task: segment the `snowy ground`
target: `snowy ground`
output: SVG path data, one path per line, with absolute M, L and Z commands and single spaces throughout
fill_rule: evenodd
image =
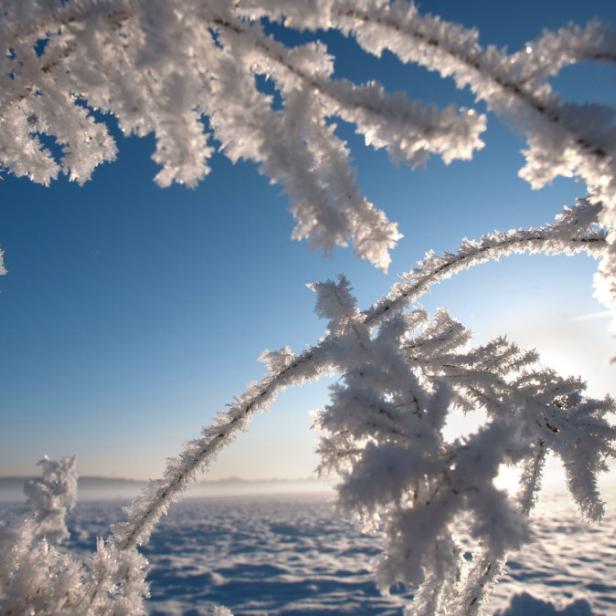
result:
M 332 507 L 328 494 L 299 495 L 190 499 L 176 506 L 158 529 L 146 551 L 151 564 L 151 614 L 203 614 L 205 604 L 213 602 L 228 606 L 237 614 L 401 614 L 402 596 L 381 597 L 370 574 L 371 563 L 379 554 L 378 538 L 362 533 Z M 510 616 L 616 614 L 616 503 L 611 499 L 606 518 L 600 525 L 584 525 L 565 498 L 553 495 L 542 502 L 535 516 L 536 543 L 522 554 L 512 556 L 505 576 L 494 592 L 489 611 Z M 80 503 L 71 517 L 74 547 L 92 549 L 97 534 L 105 534 L 111 522 L 122 518 L 122 503 L 117 501 Z M 24 505 L 0 503 L 0 519 L 12 518 Z

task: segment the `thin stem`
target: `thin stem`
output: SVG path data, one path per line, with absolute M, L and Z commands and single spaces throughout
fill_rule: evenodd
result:
M 461 613 L 465 616 L 473 616 L 478 613 L 489 587 L 493 584 L 504 569 L 507 559 L 507 553 L 503 553 L 500 557 L 482 558 L 469 574 L 469 579 L 472 583 L 471 587 L 465 590 L 463 602 L 461 606 Z M 526 485 L 522 485 L 522 492 L 520 496 L 520 510 L 525 516 L 529 516 L 535 502 L 535 497 L 540 487 L 541 481 L 541 471 L 545 460 L 546 452 L 545 443 L 540 439 L 537 444 L 537 451 L 526 470 L 526 475 L 521 479 L 526 480 Z

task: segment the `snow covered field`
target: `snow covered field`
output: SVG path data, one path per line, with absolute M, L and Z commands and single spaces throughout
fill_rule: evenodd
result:
M 331 495 L 314 493 L 189 499 L 176 506 L 159 527 L 145 551 L 152 564 L 150 578 L 152 589 L 151 614 L 205 614 L 205 604 L 213 602 L 228 606 L 237 614 L 402 614 L 402 596 L 381 597 L 370 573 L 370 562 L 379 555 L 379 539 L 362 533 L 331 505 Z M 593 526 L 582 524 L 566 497 L 554 494 L 543 499 L 535 516 L 537 542 L 523 554 L 512 556 L 505 576 L 493 594 L 489 612 L 510 616 L 616 614 L 616 498 L 609 499 L 606 519 L 601 524 Z M 96 536 L 105 533 L 113 521 L 123 519 L 122 500 L 79 503 L 70 519 L 73 548 L 93 549 Z M 6 522 L 23 511 L 23 504 L 0 503 L 0 518 Z M 534 599 L 519 597 L 512 602 L 513 596 L 528 592 Z

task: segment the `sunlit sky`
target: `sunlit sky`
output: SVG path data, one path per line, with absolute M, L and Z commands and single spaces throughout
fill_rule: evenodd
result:
M 517 176 L 524 142 L 499 120 L 490 114 L 485 148 L 471 161 L 445 165 L 435 157 L 420 171 L 391 165 L 384 153 L 368 150 L 347 125 L 338 130 L 350 141 L 361 189 L 400 226 L 403 236 L 386 275 L 341 248 L 327 258 L 290 239 L 293 223 L 286 198 L 248 163 L 233 165 L 217 154 L 211 175 L 195 190 L 178 187 L 163 190 L 154 185 L 153 139 L 119 138 L 119 157 L 114 163 L 100 167 L 83 188 L 62 178 L 47 189 L 6 174 L 0 185 L 0 246 L 5 250 L 8 275 L 0 279 L 0 414 L 0 475 L 33 475 L 35 462 L 44 452 L 54 457 L 76 453 L 81 474 L 141 478 L 156 477 L 173 454 L 253 379 L 264 373 L 256 358 L 263 349 L 289 345 L 297 352 L 318 339 L 325 326 L 313 312 L 314 297 L 304 284 L 347 273 L 363 308 L 375 301 L 429 249 L 454 249 L 460 240 L 498 229 L 543 224 L 585 192 L 582 184 L 562 179 L 542 191 L 533 191 Z M 583 256 L 565 258 L 516 256 L 471 270 L 441 284 L 422 304 L 431 312 L 442 305 L 474 331 L 479 342 L 504 332 L 524 346 L 537 347 L 549 366 L 586 377 L 593 395 L 616 394 L 613 365 L 607 363 L 616 350 L 603 307 L 592 298 L 593 259 Z M 267 414 L 257 416 L 252 425 L 212 466 L 209 477 L 307 477 L 317 466 L 310 412 L 326 403 L 329 381 L 284 393 Z M 518 48 L 543 30 L 599 16 L 616 27 L 616 3 L 612 0 L 521 2 L 424 0 L 419 6 L 453 20 L 480 27 L 482 42 Z M 354 43 L 329 33 L 324 39 L 337 57 L 336 72 L 357 82 L 378 78 L 386 87 L 432 103 L 475 106 L 469 91 L 457 92 L 452 83 L 417 67 L 402 66 L 391 55 L 378 59 L 363 54 Z M 588 65 L 565 70 L 554 83 L 565 99 L 616 102 L 614 67 Z M 288 43 L 298 37 L 278 32 Z

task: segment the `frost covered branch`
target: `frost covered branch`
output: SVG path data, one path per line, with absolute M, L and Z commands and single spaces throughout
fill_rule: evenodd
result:
M 403 276 L 403 281 L 392 288 L 389 294 L 364 314 L 370 324 L 377 324 L 383 318 L 407 305 L 415 302 L 429 291 L 430 287 L 468 268 L 512 254 L 521 253 L 553 255 L 563 254 L 568 255 L 584 252 L 599 259 L 605 254 L 607 246 L 607 233 L 603 230 L 594 228 L 601 206 L 582 198 L 574 208 L 566 208 L 556 219 L 555 223 L 541 227 L 524 229 L 516 229 L 506 232 L 496 232 L 484 236 L 477 241 L 465 239 L 455 253 L 447 252 L 440 256 L 430 250 L 415 269 Z
M 327 335 L 320 343 L 295 356 L 288 348 L 262 355 L 269 371 L 263 379 L 252 385 L 224 411 L 220 412 L 212 426 L 205 427 L 201 437 L 190 442 L 182 453 L 168 464 L 163 479 L 151 482 L 146 490 L 133 505 L 127 521 L 115 529 L 116 542 L 122 549 L 146 542 L 155 524 L 171 503 L 178 499 L 189 483 L 205 468 L 222 447 L 230 443 L 238 432 L 244 429 L 255 411 L 267 409 L 282 389 L 310 381 L 329 371 L 332 366 L 331 347 L 336 341 Z M 527 252 L 550 254 L 573 254 L 582 250 L 597 257 L 606 246 L 604 231 L 592 229 L 599 207 L 582 200 L 575 207 L 565 210 L 552 225 L 487 235 L 477 242 L 465 240 L 457 252 L 438 256 L 431 253 L 406 277 L 406 281 L 395 286 L 387 296 L 362 314 L 363 324 L 370 328 L 377 326 L 426 294 L 432 285 L 467 268 L 514 253 Z

